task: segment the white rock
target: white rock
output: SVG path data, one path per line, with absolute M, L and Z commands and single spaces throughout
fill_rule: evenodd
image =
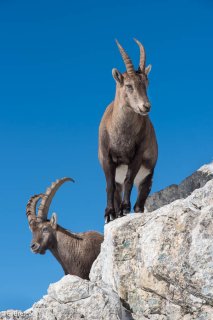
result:
M 164 319 L 178 320 L 187 319 L 213 319 L 213 180 L 209 180 L 203 188 L 197 189 L 186 199 L 177 200 L 151 213 L 130 215 L 105 226 L 105 239 L 99 256 L 93 265 L 89 279 L 100 286 L 105 283 L 114 289 L 125 302 L 133 312 L 133 319 L 153 319 L 157 320 Z

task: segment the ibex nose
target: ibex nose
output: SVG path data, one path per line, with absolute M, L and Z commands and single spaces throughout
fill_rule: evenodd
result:
M 31 249 L 33 253 L 38 253 L 39 251 L 40 246 L 37 242 L 33 242 L 31 245 Z
M 31 249 L 35 249 L 37 245 L 36 243 L 32 243 L 31 245 Z
M 146 110 L 146 112 L 149 112 L 151 108 L 151 106 L 150 102 L 146 102 L 145 104 L 144 102 L 144 107 Z

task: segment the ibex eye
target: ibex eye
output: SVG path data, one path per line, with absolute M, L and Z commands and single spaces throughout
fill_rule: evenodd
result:
M 48 232 L 48 228 L 46 227 L 45 227 L 41 230 L 44 232 Z
M 128 84 L 126 86 L 128 90 L 133 91 L 133 86 Z

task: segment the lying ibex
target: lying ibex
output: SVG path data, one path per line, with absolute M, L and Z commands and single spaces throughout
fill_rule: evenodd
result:
M 48 210 L 54 195 L 59 187 L 66 181 L 74 181 L 69 178 L 62 178 L 51 185 L 51 187 L 47 189 L 45 194 L 41 194 L 31 197 L 27 205 L 27 216 L 30 228 L 33 234 L 33 239 L 31 245 L 31 250 L 35 253 L 45 254 L 46 250 L 49 249 L 61 265 L 65 273 L 68 274 L 76 275 L 84 279 L 88 279 L 90 270 L 93 263 L 100 251 L 100 247 L 103 240 L 103 236 L 97 232 L 93 231 L 75 234 L 63 228 L 57 224 L 57 218 L 54 212 L 50 220 L 47 220 Z M 40 199 L 42 199 L 39 207 L 37 217 L 36 214 L 36 205 Z
M 105 173 L 107 188 L 107 206 L 105 212 L 105 221 L 108 222 L 131 211 L 130 197 L 133 184 L 137 185 L 138 195 L 136 203 L 134 207 L 135 212 L 144 212 L 144 205 L 151 188 L 153 175 L 158 153 L 157 143 L 154 129 L 148 116 L 151 106 L 147 96 L 148 76 L 152 66 L 145 67 L 145 50 L 141 43 L 135 39 L 140 49 L 140 61 L 138 70 L 136 72 L 131 60 L 120 44 L 116 41 L 120 52 L 126 67 L 127 72 L 122 74 L 116 69 L 112 69 L 112 74 L 116 82 L 116 92 L 114 101 L 108 106 L 103 116 L 99 129 L 99 159 Z

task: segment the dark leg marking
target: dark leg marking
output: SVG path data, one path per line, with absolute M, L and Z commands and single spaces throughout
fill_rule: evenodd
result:
M 116 218 L 116 216 L 114 207 L 114 203 L 115 183 L 115 172 L 116 168 L 114 163 L 111 161 L 106 160 L 103 165 L 103 167 L 106 179 L 107 189 L 107 206 L 105 210 L 105 223 L 107 223 Z
M 115 211 L 117 218 L 119 215 L 120 209 L 122 201 L 122 185 L 118 183 L 116 183 L 116 189 L 114 195 L 114 203 Z
M 154 172 L 154 169 L 141 183 L 138 188 L 138 195 L 137 200 L 134 207 L 134 212 L 144 212 L 144 208 L 145 202 L 150 192 L 152 184 L 152 180 Z

